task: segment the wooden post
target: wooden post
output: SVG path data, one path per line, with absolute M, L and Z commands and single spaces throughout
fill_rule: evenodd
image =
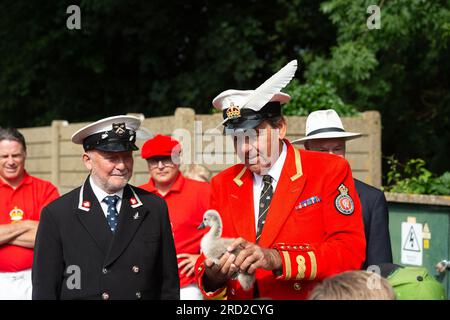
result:
M 379 111 L 369 111 L 363 113 L 363 117 L 368 129 L 369 143 L 370 173 L 370 177 L 371 181 L 370 184 L 378 188 L 380 188 L 382 184 L 382 165 L 381 156 L 382 152 L 381 147 L 381 119 Z
M 141 113 L 128 113 L 125 115 L 132 116 L 139 118 L 141 120 L 141 124 L 143 123 L 145 119 L 145 115 Z M 135 185 L 136 183 L 136 178 L 134 172 L 129 182 L 130 184 Z M 137 156 L 137 152 L 133 152 L 135 162 L 137 159 L 139 162 L 139 157 Z
M 51 124 L 51 169 L 50 167 L 51 175 L 51 181 L 59 190 L 60 186 L 60 141 L 61 137 L 60 132 L 60 128 L 63 126 L 67 126 L 68 122 L 64 120 L 54 120 Z
M 175 139 L 179 140 L 183 147 L 182 158 L 180 162 L 186 164 L 193 163 L 195 159 L 195 143 L 196 139 L 194 130 L 195 120 L 195 113 L 194 109 L 188 108 L 177 108 L 174 115 L 175 117 L 174 126 L 172 134 Z

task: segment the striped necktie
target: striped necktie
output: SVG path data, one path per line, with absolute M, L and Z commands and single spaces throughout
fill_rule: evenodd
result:
M 258 226 L 256 236 L 256 242 L 258 242 L 262 232 L 266 218 L 267 214 L 273 194 L 272 177 L 269 175 L 264 175 L 263 178 L 264 185 L 260 196 L 259 205 Z

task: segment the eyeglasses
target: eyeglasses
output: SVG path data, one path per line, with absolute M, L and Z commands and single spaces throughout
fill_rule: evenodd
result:
M 150 168 L 153 169 L 159 167 L 159 164 L 160 162 L 163 167 L 174 167 L 175 165 L 171 158 L 172 157 L 165 157 L 159 158 L 161 157 L 157 157 L 153 158 L 147 159 L 147 162 Z

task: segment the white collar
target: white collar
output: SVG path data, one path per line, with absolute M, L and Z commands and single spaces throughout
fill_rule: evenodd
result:
M 282 143 L 282 151 L 279 157 L 268 171 L 267 174 L 271 176 L 273 180 L 272 184 L 274 185 L 274 190 L 276 185 L 279 180 L 287 155 L 287 147 L 283 140 Z M 263 176 L 259 174 L 253 173 L 255 185 L 261 185 Z
M 92 177 L 93 176 L 90 176 L 89 181 L 92 189 L 94 193 L 100 204 L 101 204 L 104 199 L 106 196 L 110 196 L 117 195 L 121 200 L 123 197 L 123 189 L 122 189 L 115 193 L 111 194 L 109 194 L 107 193 L 98 186 L 95 183 Z

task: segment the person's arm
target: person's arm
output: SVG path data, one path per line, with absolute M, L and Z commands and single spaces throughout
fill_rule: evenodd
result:
M 283 280 L 301 279 L 310 280 L 320 280 L 332 275 L 346 271 L 360 269 L 365 258 L 365 252 L 366 246 L 360 202 L 354 184 L 351 171 L 347 161 L 337 161 L 335 166 L 328 171 L 322 202 L 323 206 L 323 237 L 322 241 L 293 243 L 278 243 L 273 247 L 279 251 L 282 261 L 282 274 L 276 279 Z M 347 196 L 338 189 L 342 184 L 347 188 Z M 348 208 L 353 210 L 345 211 L 344 205 Z
M 227 283 L 238 270 L 236 265 L 234 263 L 236 256 L 227 252 L 219 259 L 219 264 L 215 264 L 212 260 L 208 258 L 204 260 L 204 275 L 202 280 L 203 288 L 205 292 L 215 292 L 225 287 Z
M 195 263 L 200 255 L 200 254 L 181 253 L 177 255 L 177 259 L 183 259 L 178 265 L 179 270 L 180 268 L 180 274 L 186 274 L 186 277 L 193 277 L 194 275 L 194 269 Z
M 10 224 L 0 225 L 0 245 L 8 244 L 9 243 L 18 237 L 29 231 L 29 225 L 26 223 L 22 221 Z
M 195 264 L 195 271 L 197 283 L 203 295 L 208 299 L 221 300 L 226 299 L 229 287 L 233 285 L 231 280 L 238 270 L 253 274 L 259 268 L 270 270 L 277 276 L 281 275 L 282 263 L 280 255 L 275 249 L 263 248 L 242 238 L 237 238 L 230 246 L 227 251 L 220 259 L 217 265 L 210 259 L 206 259 L 202 253 Z M 237 255 L 229 253 L 239 246 L 241 250 Z
M 234 262 L 235 265 L 243 272 L 251 274 L 255 273 L 256 269 L 260 268 L 271 271 L 277 276 L 281 275 L 283 266 L 281 257 L 279 253 L 276 249 L 268 248 L 263 248 L 242 238 L 238 238 L 226 249 L 231 252 L 240 247 L 241 249 Z
M 212 260 L 207 258 L 202 254 L 198 257 L 194 269 L 197 284 L 204 297 L 209 300 L 221 300 L 226 299 L 227 293 L 227 282 L 237 270 L 236 266 L 231 264 L 235 259 L 234 255 L 230 255 L 229 253 L 225 253 L 220 260 L 219 265 L 214 264 Z
M 39 222 L 37 221 L 30 220 L 26 220 L 20 223 L 24 224 L 27 229 L 27 230 L 14 238 L 8 244 L 20 246 L 27 248 L 34 248 L 36 235 L 39 224 Z
M 39 222 L 34 220 L 25 220 L 18 223 L 20 227 L 26 230 L 9 239 L 8 243 L 12 245 L 21 246 L 27 248 L 34 248 L 36 235 L 39 226 Z M 55 186 L 49 183 L 41 197 L 39 198 L 42 202 L 41 207 L 43 207 L 59 197 L 59 194 Z M 1 243 L 1 235 L 0 237 L 0 245 Z
M 44 208 L 41 215 L 39 226 L 37 231 L 32 272 L 32 296 L 33 300 L 55 300 L 60 299 L 60 295 L 64 272 L 64 262 L 62 246 L 59 229 L 57 224 L 48 209 Z
M 180 300 L 180 292 L 178 270 L 175 247 L 171 225 L 169 219 L 168 210 L 164 201 L 163 212 L 161 231 L 162 237 L 161 243 L 162 249 L 161 247 L 162 274 L 160 275 L 162 279 L 162 283 L 160 297 L 161 300 Z

